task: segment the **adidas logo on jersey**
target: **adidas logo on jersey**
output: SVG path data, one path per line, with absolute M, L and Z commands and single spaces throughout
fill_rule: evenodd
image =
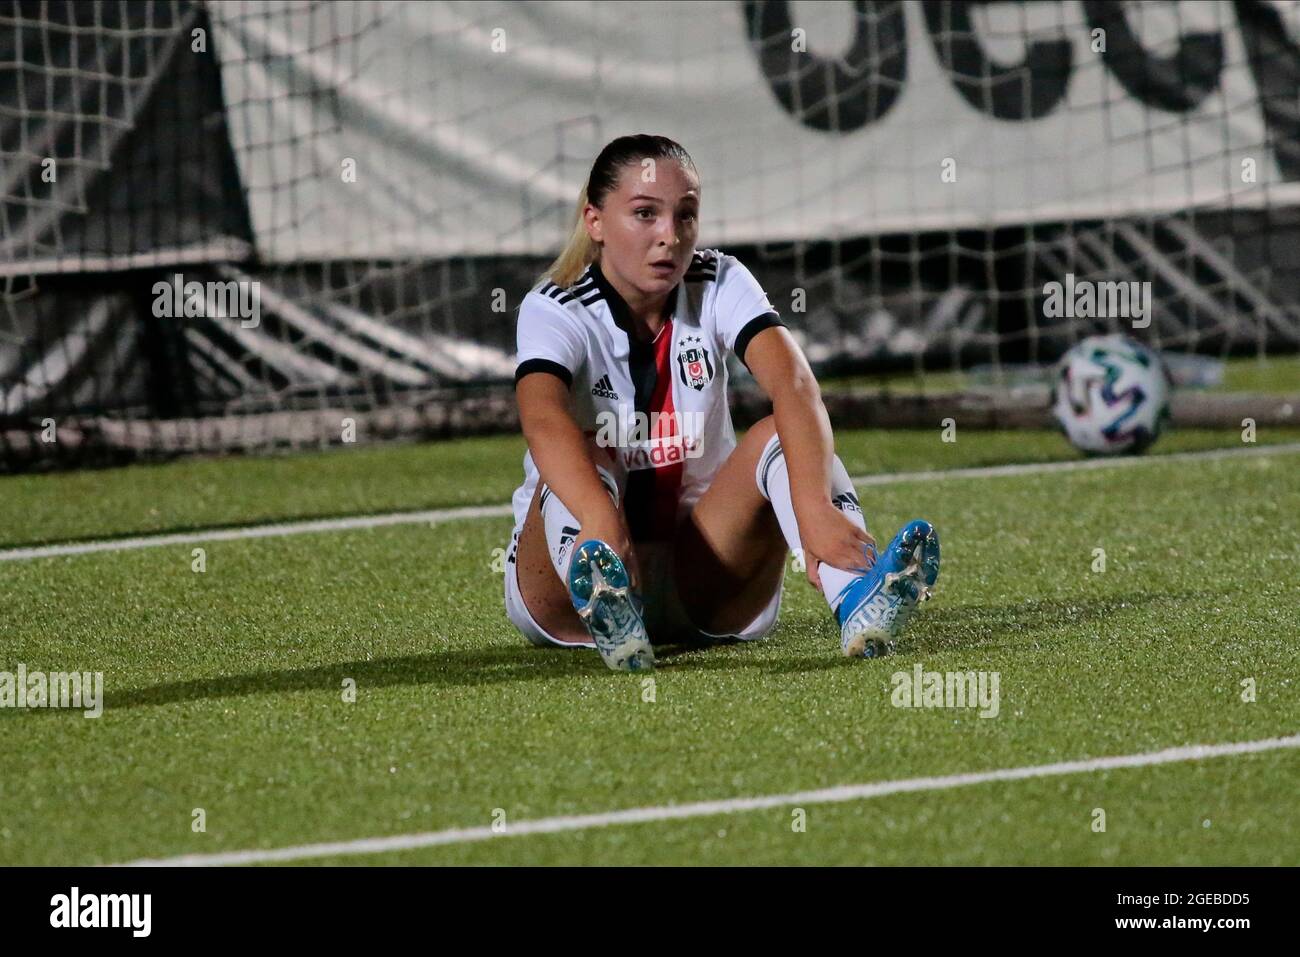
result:
M 616 400 L 620 397 L 613 389 L 608 373 L 599 378 L 590 391 L 593 396 Z

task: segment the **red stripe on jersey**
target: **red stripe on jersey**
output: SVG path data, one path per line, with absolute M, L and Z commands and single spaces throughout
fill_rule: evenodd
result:
M 630 534 L 635 541 L 668 541 L 674 536 L 677 505 L 684 474 L 684 462 L 679 451 L 671 462 L 655 467 L 634 468 L 628 472 L 625 505 Z M 673 323 L 669 318 L 653 343 L 640 346 L 641 357 L 634 361 L 640 370 L 632 370 L 634 382 L 639 375 L 654 382 L 649 395 L 644 397 L 644 408 L 638 400 L 637 412 L 647 415 L 650 430 L 649 441 L 639 449 L 640 456 L 667 457 L 680 440 L 672 393 L 672 361 Z
M 673 320 L 669 319 L 654 343 L 655 351 L 656 384 L 649 404 L 650 421 L 659 423 L 653 434 L 661 440 L 678 436 L 672 385 L 671 352 L 673 340 Z M 670 539 L 674 536 L 677 506 L 684 473 L 684 461 L 679 458 L 677 462 L 651 470 L 654 477 L 654 489 L 651 509 L 653 517 L 652 525 L 657 538 Z

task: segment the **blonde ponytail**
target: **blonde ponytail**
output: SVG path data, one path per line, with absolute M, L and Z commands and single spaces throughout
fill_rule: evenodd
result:
M 562 288 L 570 287 L 579 278 L 586 266 L 596 260 L 599 250 L 587 233 L 584 220 L 584 212 L 588 202 L 587 187 L 584 185 L 578 198 L 574 228 L 562 252 L 539 278 L 539 281 L 549 280 Z

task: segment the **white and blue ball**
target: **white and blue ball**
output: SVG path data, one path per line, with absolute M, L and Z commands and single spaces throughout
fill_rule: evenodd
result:
M 1092 454 L 1138 453 L 1146 449 L 1160 436 L 1169 418 L 1170 377 L 1158 355 L 1143 344 L 1120 334 L 1088 337 L 1071 348 L 1058 362 L 1053 389 L 1053 415 L 1071 443 L 1080 450 Z

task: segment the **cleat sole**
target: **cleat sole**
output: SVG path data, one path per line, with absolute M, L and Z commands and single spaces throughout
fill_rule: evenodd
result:
M 625 567 L 615 552 L 599 540 L 589 540 L 575 550 L 570 568 L 569 589 L 571 602 L 595 643 L 603 661 L 611 670 L 633 672 L 654 670 L 654 653 L 644 627 L 639 600 L 631 588 Z

